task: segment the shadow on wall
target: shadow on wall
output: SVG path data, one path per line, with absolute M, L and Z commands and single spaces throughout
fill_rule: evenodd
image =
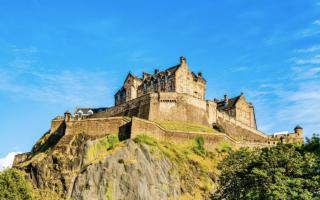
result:
M 43 152 L 56 145 L 64 135 L 65 133 L 66 126 L 65 123 L 61 123 L 54 133 L 50 134 L 50 130 L 45 133 L 36 143 L 32 148 L 31 153 L 39 152 Z
M 119 127 L 119 133 L 118 135 L 119 141 L 122 141 L 130 138 L 131 136 L 131 131 L 132 121 L 129 122 Z

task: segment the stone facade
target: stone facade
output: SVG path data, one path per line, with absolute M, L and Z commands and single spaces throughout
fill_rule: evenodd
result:
M 180 64 L 169 68 L 163 71 L 155 70 L 154 74 L 144 73 L 142 78 L 139 78 L 129 73 L 126 78 L 123 85 L 119 91 L 115 95 L 115 104 L 116 106 L 141 96 L 152 93 L 165 92 L 179 93 L 183 93 L 188 94 L 196 98 L 204 100 L 205 96 L 206 81 L 202 78 L 202 74 L 200 73 L 197 75 L 189 70 L 188 66 L 184 57 L 180 57 Z

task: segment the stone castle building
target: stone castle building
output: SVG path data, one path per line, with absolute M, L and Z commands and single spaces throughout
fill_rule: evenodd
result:
M 235 97 L 230 98 L 226 95 L 220 99 L 206 100 L 206 81 L 201 73 L 195 73 L 191 71 L 187 63 L 186 58 L 180 56 L 180 63 L 163 71 L 155 70 L 152 74 L 144 72 L 141 78 L 129 73 L 126 77 L 123 84 L 114 96 L 115 100 L 115 105 L 111 107 L 97 108 L 77 108 L 74 114 L 66 113 L 64 118 L 59 117 L 53 120 L 52 129 L 54 130 L 64 122 L 66 127 L 65 133 L 72 134 L 82 132 L 86 132 L 92 135 L 98 135 L 102 132 L 115 132 L 125 134 L 132 136 L 139 133 L 148 133 L 167 138 L 180 137 L 180 139 L 182 134 L 189 139 L 191 133 L 181 133 L 169 131 L 160 126 L 158 122 L 165 121 L 176 121 L 202 125 L 211 128 L 217 128 L 224 133 L 220 137 L 230 142 L 243 144 L 244 141 L 246 146 L 253 144 L 266 145 L 272 145 L 278 142 L 303 142 L 303 133 L 301 127 L 296 127 L 295 132 L 291 134 L 274 136 L 269 136 L 258 130 L 256 120 L 255 112 L 253 104 L 248 101 L 243 93 Z M 218 136 L 214 136 L 209 134 L 207 140 L 216 141 Z
M 223 99 L 205 100 L 206 90 L 206 82 L 201 73 L 195 73 L 190 70 L 184 57 L 180 57 L 180 63 L 163 71 L 157 69 L 151 74 L 144 72 L 142 77 L 133 76 L 130 72 L 126 77 L 122 87 L 115 93 L 115 106 L 113 107 L 96 109 L 82 108 L 77 109 L 75 113 L 77 115 L 87 116 L 90 115 L 103 117 L 124 116 L 133 117 L 133 116 L 153 121 L 162 120 L 174 120 L 191 122 L 211 126 L 216 123 L 219 116 L 224 114 L 253 129 L 257 129 L 254 108 L 252 104 L 247 101 L 243 93 L 230 99 L 226 94 Z

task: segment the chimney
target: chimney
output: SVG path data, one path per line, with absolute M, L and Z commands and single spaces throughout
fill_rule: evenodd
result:
M 199 79 L 200 78 L 202 78 L 202 73 L 200 71 L 198 74 Z
M 183 56 L 181 56 L 180 58 L 180 62 L 181 66 L 182 64 L 186 64 L 186 58 Z
M 154 72 L 155 74 L 159 73 L 159 69 L 155 69 Z
M 302 136 L 303 134 L 303 128 L 301 126 L 297 125 L 294 129 L 295 134 Z
M 229 99 L 228 98 L 228 97 L 225 93 L 224 97 L 224 101 L 227 105 Z
M 143 73 L 143 80 L 147 78 L 148 77 L 148 73 L 144 72 Z

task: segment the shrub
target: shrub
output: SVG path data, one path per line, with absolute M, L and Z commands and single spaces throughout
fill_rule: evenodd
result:
M 11 200 L 30 200 L 35 199 L 35 195 L 31 183 L 26 180 L 25 178 L 25 174 L 22 172 L 16 169 L 7 169 L 2 172 L 0 172 L 0 199 Z
M 93 141 L 93 143 L 89 145 L 86 151 L 85 159 L 85 163 L 89 163 L 104 156 L 107 152 L 107 151 L 112 149 L 113 148 L 115 144 L 119 143 L 119 140 L 117 135 L 108 135 L 104 137 L 95 141 Z
M 204 139 L 202 136 L 198 136 L 194 138 L 194 146 L 192 148 L 193 152 L 199 155 L 203 155 L 205 154 Z

